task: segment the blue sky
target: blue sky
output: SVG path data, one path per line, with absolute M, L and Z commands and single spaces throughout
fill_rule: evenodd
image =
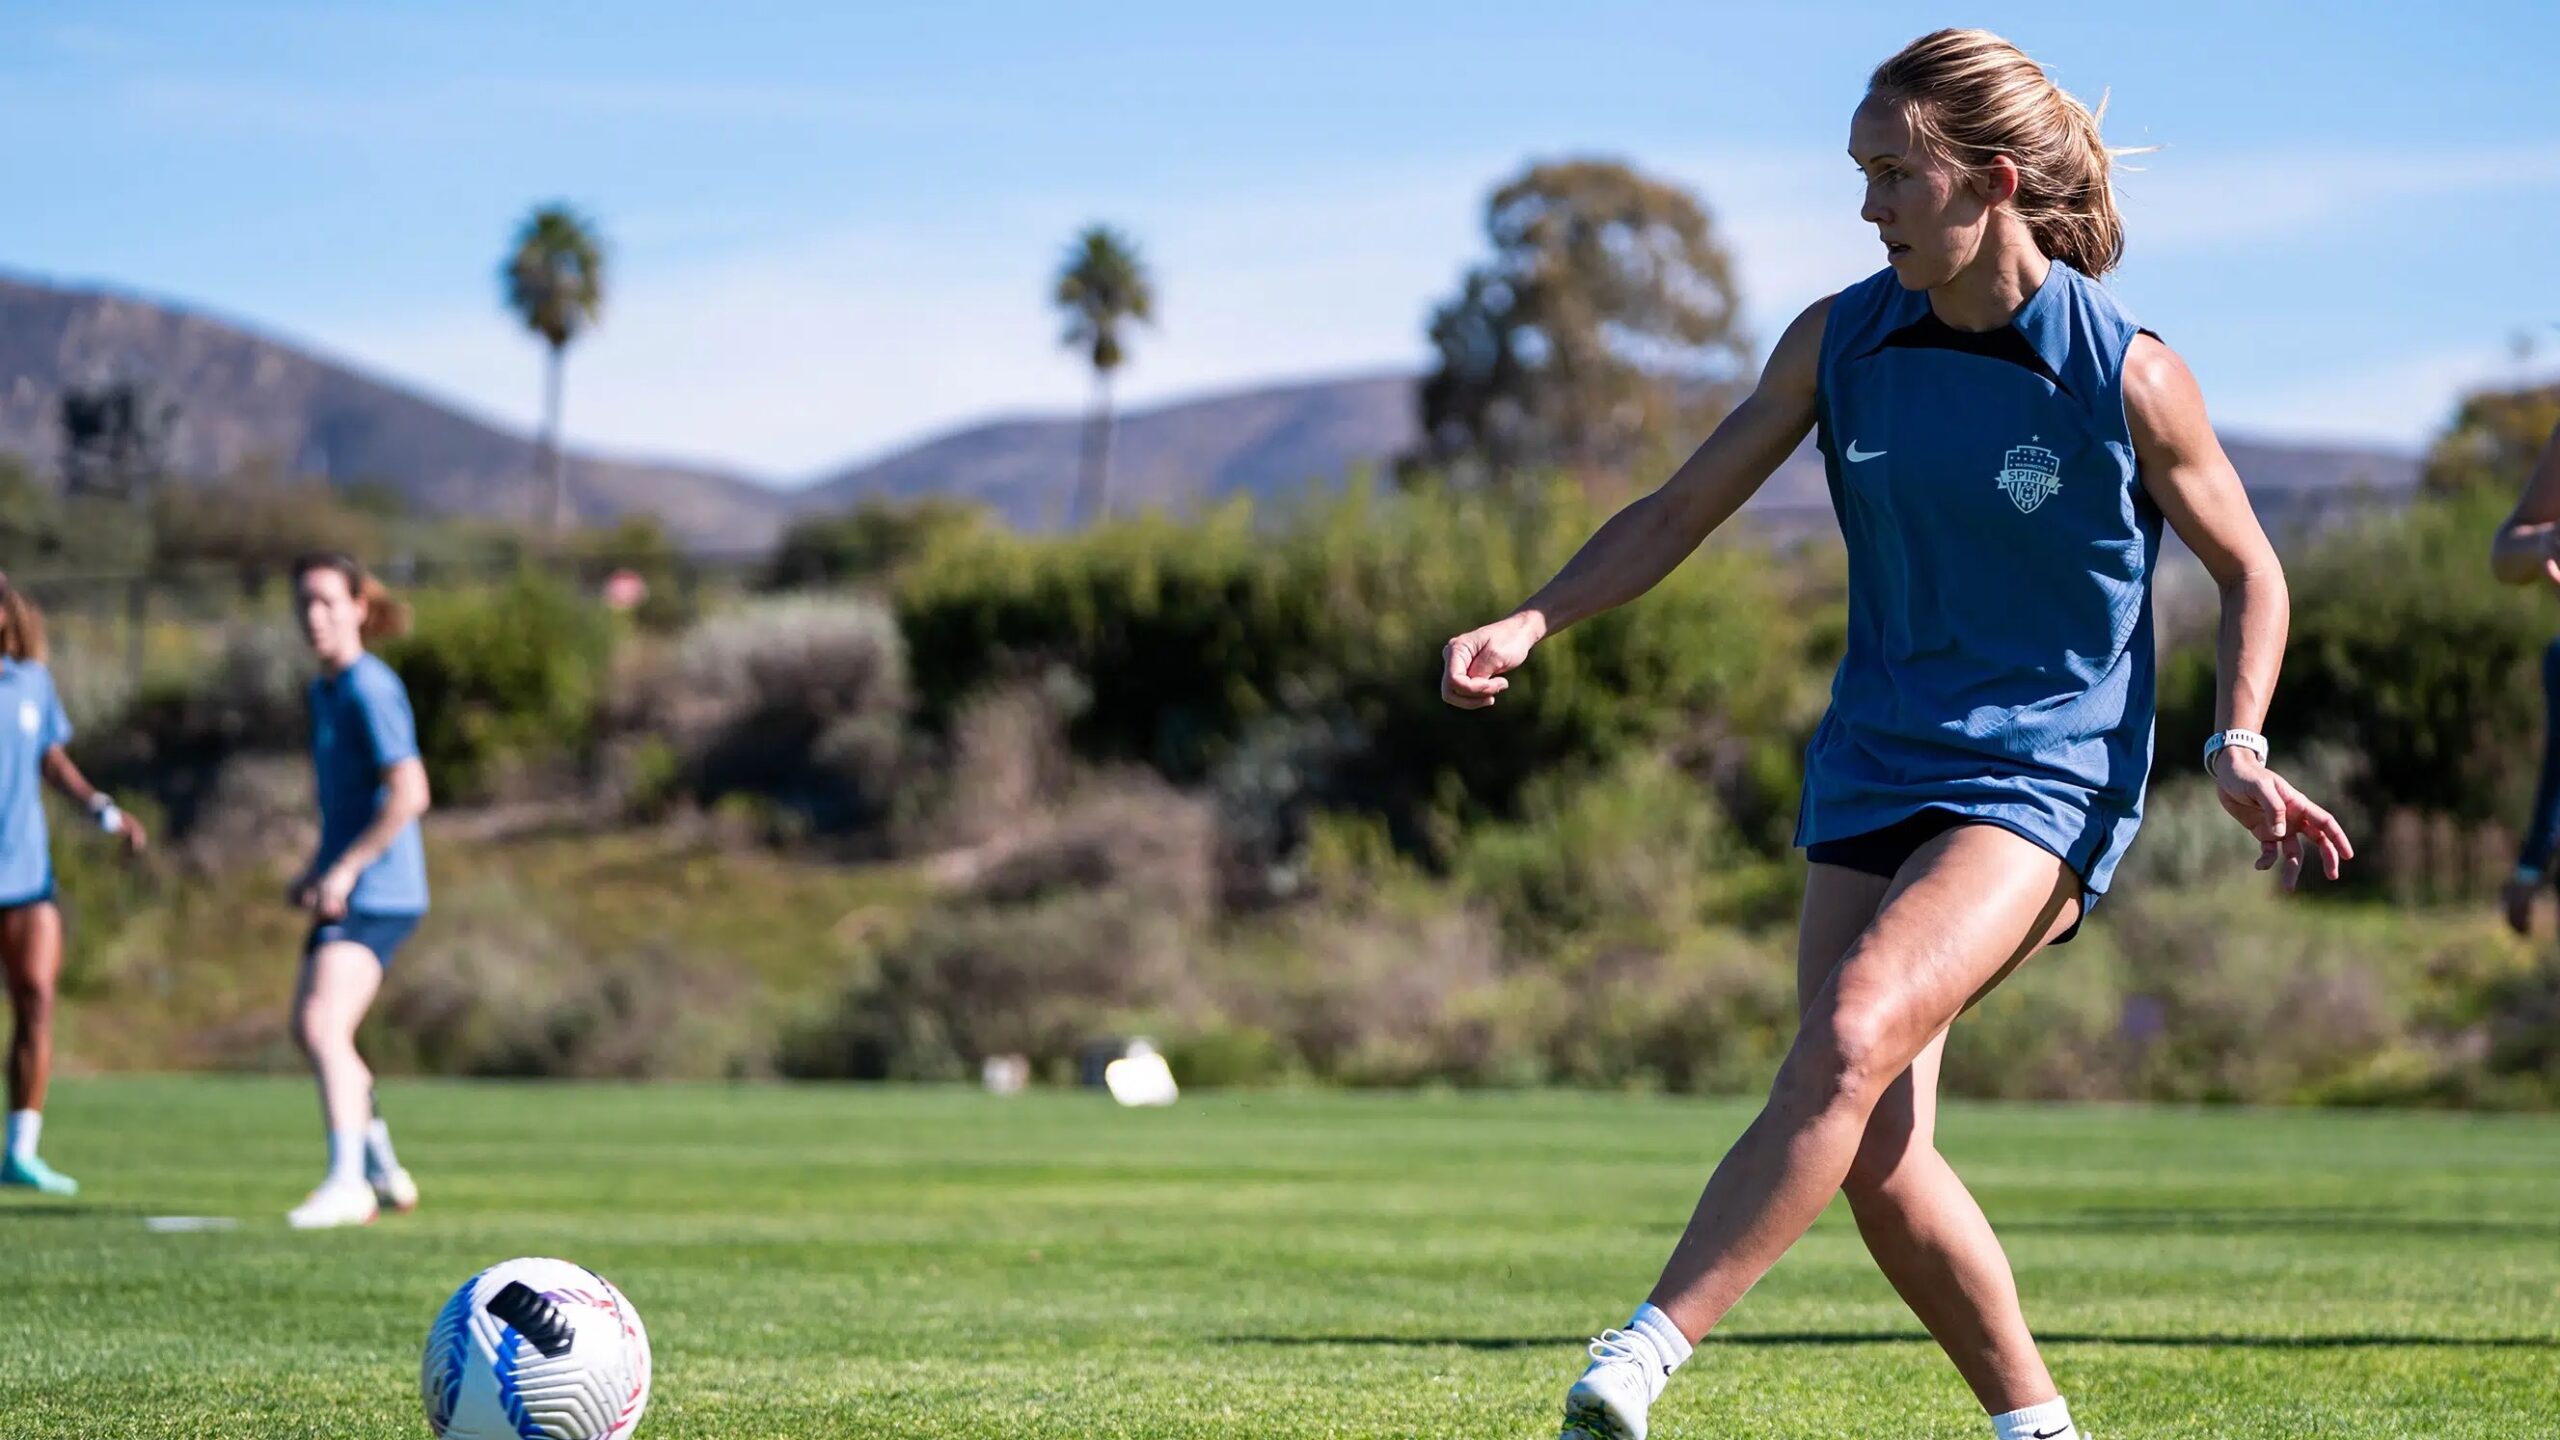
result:
M 538 352 L 498 309 L 495 263 L 512 225 L 533 202 L 561 196 L 595 214 L 612 242 L 616 289 L 605 325 L 572 357 L 567 408 L 574 441 L 616 451 L 711 458 L 789 481 L 989 413 L 1072 409 L 1086 384 L 1044 304 L 1049 275 L 1077 225 L 1103 217 L 1135 233 L 1158 274 L 1164 323 L 1138 339 L 1124 391 L 1135 402 L 1272 379 L 1421 365 L 1423 318 L 1479 249 L 1482 196 L 1531 157 L 1612 154 L 1693 187 L 1736 249 L 1752 327 L 1765 346 L 1798 306 L 1880 265 L 1842 143 L 1866 70 L 1919 31 L 1975 23 L 2008 33 L 2085 98 L 2111 90 L 2110 140 L 2163 147 L 2120 183 L 2131 243 L 2118 293 L 2187 357 L 2228 428 L 2421 444 L 2465 385 L 2560 369 L 2560 103 L 2549 83 L 2560 5 L 2154 4 L 2150 6 L 1386 3 L 1011 5 L 854 3 L 264 4 L 92 2 L 0 10 L 0 124 L 9 130 L 0 268 L 175 298 L 311 344 L 516 425 L 537 410 Z

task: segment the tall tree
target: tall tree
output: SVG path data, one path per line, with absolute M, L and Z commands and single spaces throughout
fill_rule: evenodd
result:
M 1087 524 L 1108 513 L 1112 449 L 1116 424 L 1111 390 L 1113 374 L 1127 359 L 1123 336 L 1127 321 L 1153 323 L 1155 303 L 1152 281 L 1133 243 L 1122 233 L 1098 223 L 1081 232 L 1074 243 L 1056 281 L 1052 300 L 1068 317 L 1063 344 L 1086 353 L 1095 372 L 1095 394 L 1087 426 L 1083 473 L 1079 487 L 1078 512 Z
M 565 352 L 569 344 L 599 319 L 605 294 L 604 245 L 590 221 L 562 203 L 538 207 L 521 225 L 501 271 L 507 305 L 548 347 L 541 451 L 548 483 L 548 523 L 555 536 L 569 524 L 565 456 L 561 428 Z
M 2509 389 L 2485 389 L 2465 395 L 2448 427 L 2433 444 L 2424 462 L 2423 485 L 2432 493 L 2454 495 L 2486 491 L 2510 498 L 2519 493 L 2538 456 L 2560 422 L 2560 382 Z
M 1493 255 L 1469 271 L 1458 294 L 1434 311 L 1428 333 L 1439 359 L 1419 390 L 1424 440 L 1417 460 L 1501 478 L 1526 467 L 1559 466 L 1581 472 L 1622 472 L 1641 459 L 1649 445 L 1695 439 L 1739 398 L 1753 375 L 1749 342 L 1738 323 L 1739 296 L 1732 265 L 1701 203 L 1686 191 L 1612 161 L 1578 160 L 1535 164 L 1492 194 L 1484 220 Z

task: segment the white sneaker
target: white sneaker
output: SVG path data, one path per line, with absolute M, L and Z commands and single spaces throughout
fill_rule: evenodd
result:
M 288 1224 L 297 1231 L 367 1225 L 377 1220 L 378 1208 L 372 1187 L 356 1181 L 325 1183 L 310 1193 L 304 1202 L 287 1215 Z
M 405 1166 L 386 1172 L 376 1172 L 368 1175 L 370 1186 L 380 1208 L 404 1215 L 415 1210 L 419 1202 L 419 1189 Z
M 1649 1407 L 1660 1395 L 1671 1372 L 1651 1340 L 1639 1332 L 1611 1329 L 1605 1331 L 1588 1346 L 1592 1362 L 1568 1393 L 1560 1440 L 1645 1440 Z

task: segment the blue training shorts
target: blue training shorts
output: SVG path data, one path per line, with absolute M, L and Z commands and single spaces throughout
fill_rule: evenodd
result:
M 352 943 L 370 950 L 379 962 L 387 968 L 402 944 L 413 934 L 423 917 L 419 914 L 351 912 L 339 920 L 322 922 L 314 926 L 307 937 L 304 952 L 306 958 L 323 945 L 334 943 Z

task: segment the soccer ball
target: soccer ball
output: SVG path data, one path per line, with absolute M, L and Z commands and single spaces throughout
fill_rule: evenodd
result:
M 651 1391 L 651 1356 L 646 1332 L 633 1306 L 612 1284 L 585 1268 L 553 1258 L 519 1258 L 490 1267 L 460 1286 L 439 1313 L 428 1336 L 421 1376 L 422 1398 L 430 1429 L 441 1440 L 623 1440 L 637 1428 Z

